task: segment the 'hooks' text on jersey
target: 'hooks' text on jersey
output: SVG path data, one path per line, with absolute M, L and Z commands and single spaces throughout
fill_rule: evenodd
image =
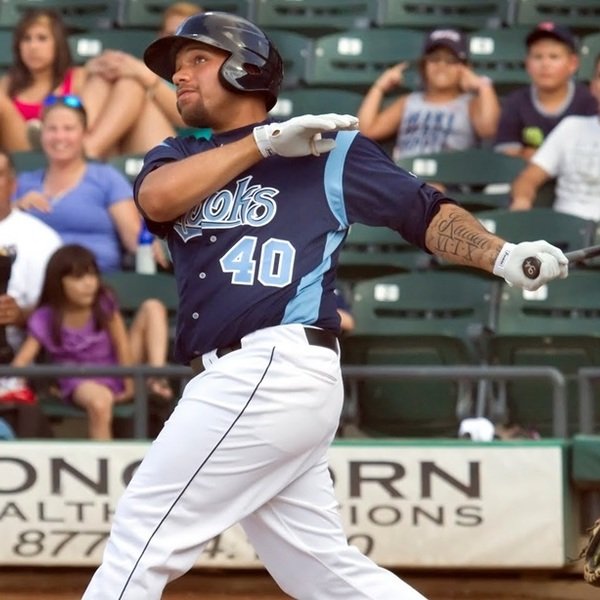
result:
M 236 187 L 233 193 L 229 190 L 221 190 L 208 197 L 202 204 L 191 209 L 175 223 L 174 228 L 182 239 L 186 241 L 202 234 L 203 229 L 222 229 L 231 228 L 241 225 L 248 225 L 254 227 L 262 227 L 271 221 L 276 214 L 277 206 L 274 198 L 280 191 L 272 187 L 263 187 L 259 185 L 250 185 L 253 176 L 248 176 L 236 182 Z

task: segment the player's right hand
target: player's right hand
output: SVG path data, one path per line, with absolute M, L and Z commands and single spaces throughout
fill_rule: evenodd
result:
M 355 116 L 330 113 L 330 114 L 298 116 L 283 122 L 259 126 L 254 128 L 253 133 L 258 149 L 265 158 L 276 155 L 287 157 L 297 157 L 311 155 L 318 156 L 322 153 L 328 152 L 335 147 L 335 140 L 329 138 L 323 139 L 321 134 L 325 132 L 358 129 L 358 120 Z
M 566 278 L 568 274 L 568 259 L 560 249 L 543 240 L 532 242 L 522 242 L 518 244 L 505 243 L 496 260 L 493 271 L 494 274 L 504 278 L 507 283 L 531 291 L 537 290 L 543 285 L 556 278 Z M 524 273 L 523 264 L 526 259 L 533 256 L 540 260 L 539 275 L 533 279 L 528 278 Z

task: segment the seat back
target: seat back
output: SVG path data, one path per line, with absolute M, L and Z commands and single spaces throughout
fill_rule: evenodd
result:
M 412 0 L 380 0 L 376 21 L 377 25 L 384 27 L 395 26 L 430 29 L 441 27 L 453 27 L 467 30 L 488 27 L 499 27 L 508 22 L 509 14 L 509 0 L 420 0 L 416 2 Z
M 117 16 L 117 9 L 118 3 L 111 0 L 88 0 L 84 2 L 80 0 L 39 0 L 35 2 L 28 0 L 3 0 L 0 4 L 0 28 L 13 29 L 21 19 L 26 12 L 34 8 L 39 9 L 50 9 L 56 11 L 62 18 L 67 27 L 73 31 L 84 31 L 90 29 L 108 29 L 114 26 Z
M 576 270 L 571 272 L 567 279 L 554 281 L 534 292 L 527 292 L 515 287 L 504 286 L 499 305 L 496 329 L 490 340 L 490 353 L 494 362 L 498 364 L 524 366 L 552 366 L 558 368 L 568 379 L 568 413 L 570 433 L 576 433 L 578 422 L 576 374 L 579 368 L 600 365 L 600 277 L 592 271 Z M 523 381 L 511 383 L 507 388 L 508 416 L 513 422 L 537 429 L 543 435 L 550 435 L 552 430 L 552 407 L 550 386 L 544 383 Z M 596 398 L 596 414 L 600 415 L 600 401 Z
M 119 170 L 124 175 L 128 178 L 132 184 L 143 166 L 144 156 L 143 154 L 120 154 L 109 158 L 107 162 Z
M 120 28 L 148 28 L 156 31 L 160 28 L 164 12 L 169 6 L 173 4 L 173 0 L 120 0 L 117 21 Z M 190 0 L 204 11 L 221 11 L 236 14 L 247 18 L 251 17 L 252 0 Z
M 410 244 L 397 232 L 385 227 L 374 227 L 356 223 L 352 225 L 341 249 L 338 262 L 337 277 L 351 285 L 362 280 L 429 267 L 430 255 Z
M 119 302 L 119 306 L 125 318 L 129 320 L 133 317 L 141 304 L 147 299 L 155 298 L 161 301 L 166 307 L 170 320 L 174 320 L 178 307 L 178 298 L 175 279 L 173 275 L 166 273 L 142 274 L 131 271 L 108 272 L 103 276 L 103 280 L 115 293 Z
M 444 184 L 448 190 L 448 195 L 460 201 L 471 211 L 507 207 L 509 202 L 510 184 L 527 164 L 521 157 L 510 156 L 482 148 L 472 148 L 466 150 L 450 152 L 443 152 L 398 159 L 395 164 L 413 173 L 425 181 Z
M 302 32 L 315 37 L 332 31 L 356 28 L 366 28 L 370 27 L 375 17 L 376 3 L 369 0 L 258 0 L 255 5 L 254 12 L 254 20 L 259 27 L 266 28 L 282 28 Z
M 297 87 L 305 82 L 308 64 L 312 54 L 312 40 L 308 37 L 298 32 L 275 29 L 264 30 L 265 32 L 278 50 L 282 58 L 284 70 L 283 88 L 288 89 Z
M 578 75 L 580 80 L 588 82 L 593 78 L 596 60 L 600 52 L 600 33 L 596 32 L 584 36 L 582 39 L 580 51 L 580 67 Z
M 352 307 L 356 323 L 355 329 L 343 342 L 343 360 L 345 364 L 412 366 L 478 364 L 480 359 L 476 342 L 489 320 L 491 282 L 467 273 L 429 271 L 392 275 L 361 282 L 354 287 Z M 418 436 L 456 436 L 461 406 L 470 405 L 474 399 L 474 388 L 459 381 L 383 380 L 367 379 L 359 385 L 360 426 L 371 435 Z
M 20 173 L 24 171 L 31 171 L 46 167 L 47 163 L 46 156 L 43 151 L 33 150 L 28 151 L 11 152 L 11 158 L 15 167 L 16 172 Z
M 529 28 L 519 27 L 512 27 L 504 29 L 480 29 L 471 33 L 469 43 L 470 64 L 478 75 L 490 77 L 498 94 L 504 94 L 514 89 L 530 83 L 530 79 L 525 67 L 525 58 L 526 54 L 525 41 Z
M 487 229 L 503 238 L 515 243 L 543 239 L 558 247 L 565 252 L 579 249 L 591 245 L 595 229 L 595 222 L 564 213 L 558 212 L 550 208 L 536 208 L 529 211 L 519 211 L 499 210 L 478 212 L 477 217 Z
M 284 90 L 280 93 L 276 104 L 270 112 L 271 116 L 281 119 L 286 119 L 305 114 L 318 114 L 334 112 L 341 114 L 356 114 L 364 98 L 360 93 L 342 89 L 320 88 L 302 88 L 304 89 Z
M 339 86 L 364 93 L 384 70 L 402 61 L 412 61 L 413 65 L 404 73 L 404 84 L 407 90 L 416 87 L 418 80 L 418 70 L 416 66 L 422 51 L 424 32 L 398 28 L 388 29 L 348 30 L 319 37 L 315 41 L 312 59 L 309 64 L 307 76 L 307 83 L 312 86 Z
M 514 10 L 514 24 L 532 27 L 543 21 L 553 21 L 569 27 L 576 33 L 583 33 L 597 31 L 600 18 L 600 3 L 596 0 L 559 0 L 516 0 Z
M 120 50 L 141 58 L 146 48 L 157 36 L 156 31 L 139 29 L 121 30 L 96 30 L 70 35 L 68 40 L 74 62 L 78 64 L 83 64 L 108 49 Z

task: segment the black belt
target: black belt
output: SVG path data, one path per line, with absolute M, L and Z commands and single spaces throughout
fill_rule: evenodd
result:
M 304 331 L 309 345 L 324 347 L 329 349 L 337 353 L 338 349 L 338 339 L 336 335 L 330 331 L 308 327 L 304 327 Z M 241 349 L 241 340 L 229 346 L 223 347 L 216 349 L 216 356 L 220 358 L 230 353 Z M 194 375 L 202 373 L 205 369 L 201 355 L 189 361 Z

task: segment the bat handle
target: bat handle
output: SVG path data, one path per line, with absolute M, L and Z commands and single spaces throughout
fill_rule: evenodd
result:
M 530 279 L 535 279 L 539 276 L 541 267 L 541 262 L 538 258 L 534 256 L 529 257 L 525 258 L 522 264 L 522 269 L 525 276 Z

